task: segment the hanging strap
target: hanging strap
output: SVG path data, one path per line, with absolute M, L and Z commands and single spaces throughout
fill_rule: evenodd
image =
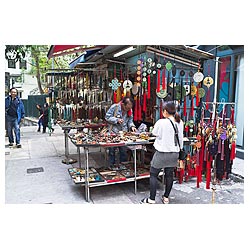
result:
M 170 119 L 169 120 L 171 123 L 174 129 L 175 133 L 175 134 L 179 148 L 181 149 L 178 135 L 176 128 L 173 123 L 171 119 L 168 118 L 166 119 Z

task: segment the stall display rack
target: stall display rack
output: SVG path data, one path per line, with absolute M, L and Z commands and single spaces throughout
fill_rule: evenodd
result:
M 142 140 L 134 142 L 109 143 L 109 144 L 102 143 L 98 144 L 77 144 L 74 139 L 73 141 L 70 137 L 71 141 L 77 148 L 79 165 L 79 169 L 82 169 L 81 158 L 81 149 L 83 149 L 84 157 L 85 155 L 84 174 L 84 183 L 80 184 L 80 185 L 85 187 L 85 198 L 88 203 L 90 199 L 90 188 L 93 187 L 102 186 L 121 183 L 134 182 L 134 192 L 136 195 L 137 191 L 137 180 L 149 178 L 151 174 L 139 175 L 138 177 L 137 170 L 138 169 L 137 162 L 137 151 L 138 149 L 142 149 L 142 147 L 146 145 L 153 144 L 154 139 L 148 140 Z M 115 147 L 120 147 L 122 146 L 128 146 L 132 150 L 133 154 L 134 161 L 133 168 L 134 173 L 137 173 L 132 177 L 125 177 L 120 179 L 120 180 L 112 182 L 108 181 L 89 181 L 90 174 L 89 171 L 90 171 L 89 164 L 89 148 L 98 147 L 106 148 Z M 187 139 L 189 138 L 185 138 L 184 143 L 184 144 L 188 144 L 192 142 Z M 165 172 L 161 171 L 159 175 L 159 176 L 163 176 Z M 162 178 L 162 183 L 164 182 L 164 178 Z

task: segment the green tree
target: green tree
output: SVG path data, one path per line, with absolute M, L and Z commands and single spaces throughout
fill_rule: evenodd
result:
M 31 66 L 31 70 L 27 73 L 36 76 L 37 80 L 38 87 L 40 94 L 44 94 L 43 86 L 46 82 L 46 78 L 45 76 L 48 71 L 52 71 L 54 69 L 69 69 L 69 62 L 73 60 L 77 57 L 77 54 L 66 55 L 53 59 L 48 59 L 47 56 L 50 46 L 51 45 L 6 45 L 5 54 L 7 60 L 9 55 L 9 57 L 15 57 L 16 62 L 17 60 L 26 58 Z M 52 60 L 54 60 L 53 67 L 52 64 Z

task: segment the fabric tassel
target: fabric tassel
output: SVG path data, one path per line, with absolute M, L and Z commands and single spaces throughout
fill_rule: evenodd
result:
M 141 107 L 139 97 L 137 101 L 138 101 L 138 121 L 141 121 L 142 119 L 142 108 Z
M 209 88 L 206 96 L 206 102 L 208 102 L 209 102 L 210 96 L 210 90 Z M 206 110 L 210 109 L 209 108 L 209 107 L 208 103 L 206 103 Z
M 150 99 L 150 95 L 151 93 L 150 94 L 151 90 L 150 84 L 151 85 L 150 79 L 151 81 L 150 76 L 149 74 L 147 77 L 147 89 L 148 87 L 147 94 L 147 98 Z
M 221 159 L 223 162 L 224 158 L 224 140 L 222 141 L 221 150 Z
M 199 84 L 197 85 L 196 98 L 196 107 L 200 106 L 199 105 Z
M 206 189 L 210 189 L 211 174 L 211 166 L 210 159 L 207 160 L 206 169 Z
M 160 92 L 160 71 L 158 68 L 157 78 L 158 76 L 157 87 L 157 92 Z
M 234 108 L 232 108 L 231 111 L 231 119 L 230 117 L 231 124 L 234 124 Z
M 134 121 L 138 121 L 138 110 L 137 103 L 137 99 L 135 99 L 134 113 L 134 118 L 133 116 Z
M 166 88 L 166 69 L 164 69 L 162 75 L 162 89 L 165 90 Z
M 235 141 L 233 141 L 231 147 L 230 159 L 231 161 L 235 159 L 236 155 L 236 145 Z
M 117 94 L 115 90 L 114 93 L 114 97 L 113 95 L 114 101 L 115 104 L 117 101 Z
M 193 97 L 192 95 L 191 104 L 190 117 L 193 117 L 194 115 L 194 108 Z
M 187 113 L 186 110 L 187 112 L 186 107 L 186 97 L 184 97 L 184 105 L 183 114 L 186 118 L 187 114 Z
M 146 105 L 146 92 L 144 92 L 143 97 L 143 110 L 145 113 L 147 108 Z

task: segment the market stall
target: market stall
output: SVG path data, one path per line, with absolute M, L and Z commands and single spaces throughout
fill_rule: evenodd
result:
M 152 147 L 152 141 L 127 138 L 116 142 L 107 142 L 95 140 L 90 143 L 91 139 L 82 140 L 88 137 L 83 134 L 86 128 L 99 132 L 98 137 L 102 138 L 100 132 L 102 127 L 105 127 L 105 114 L 112 103 L 119 103 L 124 96 L 130 97 L 134 100 L 133 113 L 133 118 L 136 125 L 146 124 L 146 132 L 150 132 L 156 121 L 162 117 L 162 106 L 164 101 L 172 100 L 178 104 L 179 112 L 184 123 L 184 135 L 187 141 L 186 145 L 187 157 L 184 162 L 184 169 L 177 168 L 176 175 L 179 179 L 179 183 L 187 181 L 192 177 L 197 178 L 197 188 L 202 180 L 202 175 L 206 180 L 206 188 L 210 189 L 211 177 L 213 173 L 213 184 L 217 181 L 228 177 L 235 155 L 236 128 L 234 121 L 234 103 L 216 103 L 216 91 L 217 87 L 216 68 L 212 70 L 210 61 L 215 59 L 213 55 L 187 46 L 117 46 L 106 46 L 97 52 L 84 57 L 80 57 L 71 64 L 71 71 L 52 73 L 49 77 L 54 76 L 54 90 L 58 89 L 55 100 L 57 121 L 63 129 L 65 136 L 65 164 L 72 163 L 68 151 L 68 136 L 77 149 L 80 161 L 81 148 L 86 158 L 86 164 L 79 174 L 74 174 L 74 169 L 70 173 L 76 183 L 84 183 L 86 191 L 86 199 L 89 200 L 89 187 L 129 181 L 134 181 L 136 190 L 136 181 L 141 176 L 137 176 L 136 147 L 132 150 L 134 155 L 133 169 L 123 169 L 128 175 L 132 174 L 131 180 L 122 174 L 117 176 L 115 172 L 106 170 L 102 173 L 88 167 L 88 157 L 89 149 L 93 147 L 108 148 L 106 147 L 135 146 Z M 70 129 L 77 129 L 76 133 L 70 135 Z M 109 175 L 118 181 L 110 181 Z M 88 174 L 95 176 L 94 181 L 90 181 L 92 177 Z M 146 174 L 143 178 L 148 178 L 150 174 Z M 82 165 L 79 161 L 79 170 Z

